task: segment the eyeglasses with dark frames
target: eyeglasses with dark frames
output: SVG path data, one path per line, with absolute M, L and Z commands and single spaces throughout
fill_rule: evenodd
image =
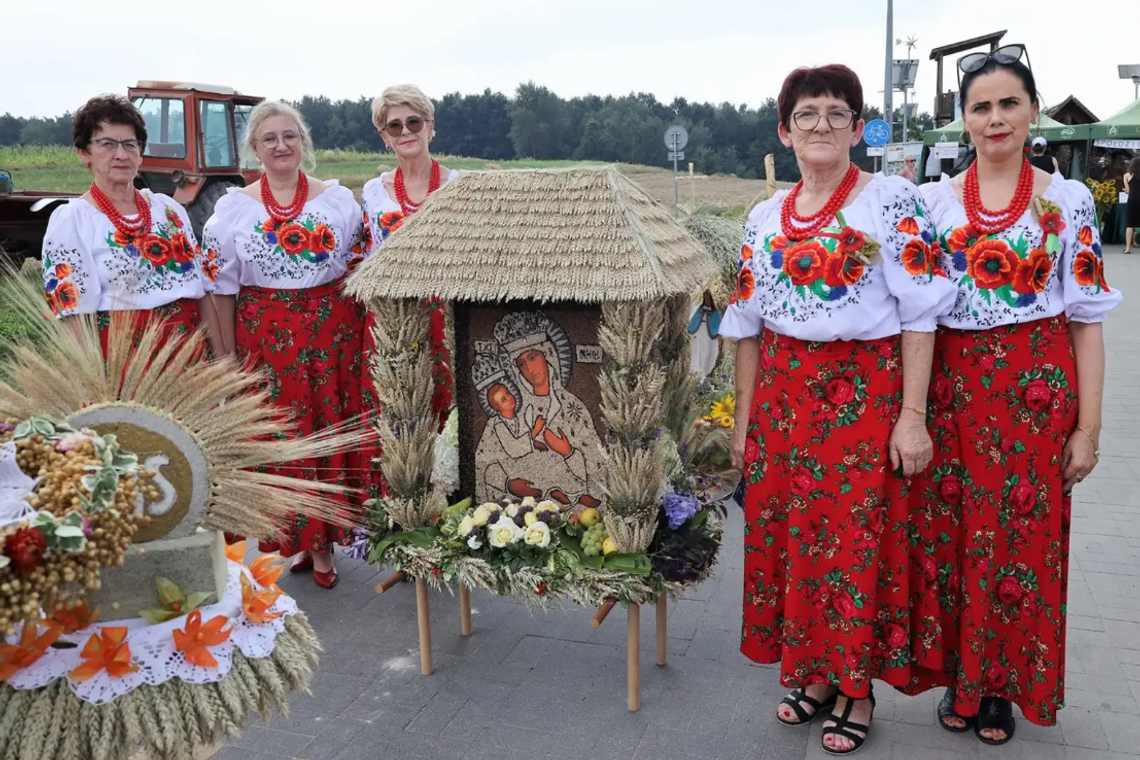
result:
M 852 110 L 833 110 L 826 114 L 827 122 L 831 129 L 836 130 L 848 128 L 855 121 L 856 113 Z M 812 131 L 817 127 L 824 114 L 813 111 L 802 111 L 793 113 L 792 120 L 796 127 L 803 131 Z
M 1024 59 L 1027 66 L 1031 68 L 1027 51 L 1025 44 L 1017 43 L 1002 46 L 988 53 L 980 52 L 967 54 L 958 60 L 957 65 L 959 90 L 961 87 L 962 76 L 970 74 L 980 70 L 986 66 L 991 60 L 1002 66 L 1008 66 Z
M 388 122 L 382 130 L 392 137 L 400 137 L 404 132 L 405 126 L 411 134 L 418 134 L 424 126 L 425 120 L 420 117 L 412 116 L 405 121 L 395 120 Z

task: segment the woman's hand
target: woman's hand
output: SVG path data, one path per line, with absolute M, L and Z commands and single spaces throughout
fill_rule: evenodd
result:
M 730 454 L 732 466 L 743 474 L 745 465 L 745 455 L 747 436 L 747 429 L 742 426 L 735 426 L 733 432 L 730 447 Z
M 904 476 L 909 477 L 922 472 L 933 458 L 933 444 L 925 423 L 925 419 L 910 411 L 904 409 L 903 414 L 896 423 L 892 431 L 888 444 L 891 465 L 893 470 L 901 470 Z
M 1098 462 L 1097 447 L 1092 438 L 1082 430 L 1078 429 L 1069 438 L 1064 448 L 1062 462 L 1064 466 L 1063 477 L 1063 492 L 1068 492 L 1078 483 L 1087 477 L 1095 467 Z
M 569 457 L 573 452 L 573 448 L 568 439 L 560 427 L 556 434 L 548 429 L 544 431 L 543 436 L 546 443 L 552 450 L 564 457 Z

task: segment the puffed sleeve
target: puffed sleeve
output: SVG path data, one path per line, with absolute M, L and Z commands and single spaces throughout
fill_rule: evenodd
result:
M 90 247 L 92 241 L 77 204 L 86 202 L 76 199 L 55 209 L 50 217 L 42 248 L 42 272 L 46 297 L 53 313 L 58 317 L 98 312 L 102 287 L 99 274 Z
M 363 223 L 361 245 L 362 258 L 367 258 L 372 254 L 382 241 L 382 237 L 374 226 L 377 220 L 377 210 L 374 206 L 374 200 L 376 189 L 375 184 L 383 182 L 382 178 L 374 178 L 365 184 L 361 193 L 362 219 Z
M 351 190 L 342 186 L 338 185 L 326 191 L 335 193 L 336 207 L 340 212 L 346 237 L 344 244 L 339 248 L 349 270 L 353 269 L 363 258 L 362 239 L 362 232 L 364 224 L 363 213 L 360 205 L 356 200 Z
M 764 325 L 756 295 L 754 266 L 757 258 L 764 256 L 764 251 L 755 249 L 763 245 L 760 235 L 760 231 L 769 218 L 774 204 L 778 204 L 778 197 L 757 205 L 749 216 L 745 226 L 740 256 L 738 260 L 735 292 L 726 309 L 720 328 L 720 336 L 736 340 L 759 337 Z
M 216 202 L 214 213 L 205 224 L 203 230 L 203 271 L 207 280 L 212 283 L 210 290 L 217 295 L 235 295 L 241 290 L 242 274 L 242 263 L 237 253 L 235 242 L 235 234 L 240 210 L 239 199 L 235 194 L 236 190 L 231 190 Z
M 942 260 L 942 254 L 930 213 L 915 185 L 900 177 L 888 177 L 883 179 L 880 201 L 882 209 L 881 254 L 887 288 L 896 299 L 901 330 L 916 332 L 935 332 L 938 318 L 948 313 L 953 309 L 957 294 L 956 285 L 947 277 Z
M 212 269 L 207 264 L 207 260 L 202 248 L 195 236 L 190 219 L 184 207 L 172 198 L 160 193 L 153 196 L 163 205 L 166 218 L 176 228 L 175 237 L 182 235 L 180 243 L 194 254 L 195 265 L 200 279 L 206 292 L 213 292 L 215 285 Z
M 1060 274 L 1066 315 L 1069 320 L 1087 323 L 1098 323 L 1103 321 L 1110 310 L 1124 299 L 1119 290 L 1109 287 L 1105 277 L 1104 263 L 1093 198 L 1088 188 L 1078 181 L 1066 181 L 1061 194 L 1061 215 L 1068 218 L 1058 236 L 1062 251 Z M 1043 214 L 1042 220 L 1047 236 L 1049 228 Z M 1044 243 L 1048 251 L 1049 240 Z

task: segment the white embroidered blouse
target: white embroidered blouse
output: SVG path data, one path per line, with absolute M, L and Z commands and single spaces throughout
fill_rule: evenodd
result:
M 78 197 L 57 208 L 50 217 L 42 248 L 42 271 L 46 296 L 54 314 L 59 317 L 108 311 L 153 309 L 181 299 L 201 299 L 210 287 L 203 270 L 204 259 L 193 234 L 188 216 L 182 206 L 167 196 L 142 189 L 141 194 L 149 203 L 152 223 L 146 234 L 128 238 L 117 230 L 108 217 L 88 201 Z
M 361 211 L 351 191 L 332 180 L 328 180 L 330 186 L 323 192 L 307 201 L 297 219 L 282 225 L 272 220 L 261 202 L 233 188 L 217 202 L 213 216 L 206 223 L 203 232 L 206 265 L 215 281 L 215 292 L 219 295 L 235 295 L 244 287 L 296 290 L 320 286 L 340 278 L 347 272 L 352 250 L 359 247 L 361 231 Z
M 921 187 L 936 229 L 943 267 L 957 288 L 957 298 L 952 310 L 939 318 L 940 324 L 956 329 L 977 330 L 1032 321 L 1064 314 L 1069 320 L 1089 323 L 1102 322 L 1108 312 L 1122 300 L 1121 293 L 1107 285 L 1093 198 L 1084 184 L 1054 174 L 1049 186 L 1013 226 L 997 234 L 980 236 L 969 223 L 964 209 L 949 181 L 925 184 Z
M 365 184 L 361 193 L 364 223 L 363 240 L 361 249 L 353 264 L 359 263 L 381 247 L 386 239 L 401 226 L 405 216 L 399 203 L 388 192 L 384 181 L 389 173 L 385 172 Z M 458 176 L 458 170 L 452 170 L 443 184 L 450 182 Z
M 740 339 L 759 336 L 763 329 L 807 341 L 872 340 L 898 335 L 901 331 L 934 332 L 938 317 L 952 306 L 956 292 L 932 252 L 933 230 L 923 203 L 914 185 L 903 178 L 877 174 L 838 216 L 816 236 L 800 242 L 791 242 L 781 233 L 780 208 L 789 190 L 783 190 L 753 209 L 746 224 L 738 274 L 737 291 L 723 318 L 720 333 L 727 338 Z

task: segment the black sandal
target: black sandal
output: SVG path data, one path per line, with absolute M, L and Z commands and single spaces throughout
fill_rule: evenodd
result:
M 856 698 L 848 697 L 848 701 L 841 716 L 831 715 L 829 719 L 835 721 L 835 725 L 826 727 L 822 730 L 821 743 L 822 749 L 827 753 L 833 755 L 850 755 L 861 749 L 868 737 L 876 703 L 872 687 L 868 698 L 871 702 L 872 710 L 867 724 L 856 723 L 849 720 Z M 827 736 L 840 736 L 852 742 L 854 746 L 846 750 L 840 750 L 828 747 L 826 741 Z M 855 731 L 862 732 L 864 736 L 858 736 Z
M 972 728 L 975 721 L 975 716 L 963 716 L 957 713 L 954 707 L 956 697 L 956 693 L 955 689 L 947 689 L 937 707 L 937 711 L 941 727 L 948 731 L 955 733 L 963 733 L 968 731 Z M 964 722 L 963 726 L 951 726 L 944 721 L 948 718 L 956 718 Z
M 824 713 L 824 709 L 835 706 L 838 696 L 838 689 L 822 703 L 806 695 L 805 690 L 801 687 L 794 690 L 781 701 L 780 705 L 789 705 L 800 720 L 796 721 L 786 720 L 780 715 L 778 709 L 776 716 L 778 721 L 785 726 L 794 727 L 809 725 L 820 715 Z M 814 712 L 809 715 L 802 705 L 813 708 Z
M 1002 698 L 990 697 L 981 700 L 975 731 L 978 739 L 985 744 L 993 746 L 1000 746 L 1010 741 L 1013 737 L 1016 724 L 1012 712 L 1012 703 Z M 986 729 L 999 730 L 1005 733 L 1005 737 L 1001 739 L 991 739 L 982 735 L 981 731 Z

